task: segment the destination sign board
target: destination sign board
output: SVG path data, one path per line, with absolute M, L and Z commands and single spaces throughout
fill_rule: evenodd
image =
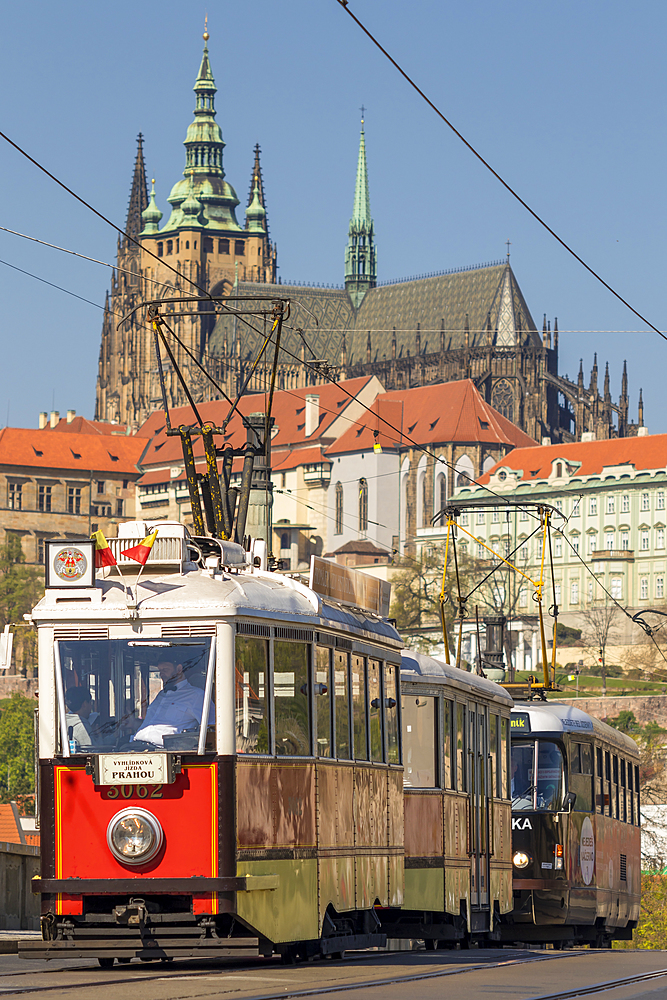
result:
M 316 556 L 311 556 L 310 587 L 315 593 L 343 604 L 368 610 L 384 617 L 388 617 L 391 594 L 391 584 L 365 573 Z
M 529 733 L 531 730 L 529 713 L 513 712 L 510 717 L 510 728 L 512 734 L 523 732 Z
M 170 783 L 167 753 L 148 753 L 146 754 L 103 754 L 99 755 L 98 773 L 96 784 L 107 786 L 112 785 L 141 784 L 153 785 Z

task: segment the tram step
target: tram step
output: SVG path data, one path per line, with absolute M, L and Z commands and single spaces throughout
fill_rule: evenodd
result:
M 39 958 L 70 957 L 74 958 L 97 957 L 141 958 L 194 957 L 205 954 L 209 957 L 259 957 L 259 944 L 257 938 L 201 939 L 197 941 L 185 939 L 171 938 L 166 939 L 162 937 L 143 943 L 137 938 L 134 943 L 128 940 L 111 940 L 107 938 L 46 941 L 20 941 L 18 951 L 19 956 L 28 959 Z

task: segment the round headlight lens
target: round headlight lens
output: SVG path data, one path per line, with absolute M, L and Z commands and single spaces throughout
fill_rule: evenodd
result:
M 116 814 L 110 821 L 107 831 L 107 840 L 110 850 L 118 860 L 126 864 L 143 864 L 152 859 L 160 849 L 163 839 L 163 832 L 158 819 L 146 810 L 129 808 Z
M 515 867 L 522 869 L 526 867 L 531 863 L 531 859 L 530 855 L 525 852 L 521 851 L 516 851 L 513 857 L 513 863 Z

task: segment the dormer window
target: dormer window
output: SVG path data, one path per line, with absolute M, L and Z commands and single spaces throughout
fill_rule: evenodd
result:
M 557 478 L 561 478 L 563 474 L 562 468 L 562 464 L 563 463 L 560 462 L 556 463 L 556 470 L 555 474 Z

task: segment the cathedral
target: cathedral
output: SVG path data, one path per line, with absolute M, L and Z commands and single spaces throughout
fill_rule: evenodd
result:
M 344 285 L 287 285 L 279 281 L 276 245 L 270 239 L 259 146 L 255 149 L 243 224 L 236 219 L 239 200 L 223 169 L 224 144 L 214 105 L 216 90 L 205 32 L 203 57 L 195 83 L 194 120 L 187 130 L 185 171 L 167 198 L 171 210 L 164 226 L 153 185 L 149 195 L 144 162 L 143 141 L 139 135 L 125 233 L 118 241 L 117 262 L 104 312 L 96 396 L 96 419 L 123 423 L 135 430 L 162 402 L 151 326 L 142 303 L 150 299 L 165 300 L 163 311 L 180 342 L 172 341 L 172 350 L 197 402 L 220 396 L 192 359 L 193 355 L 233 399 L 250 373 L 265 336 L 258 310 L 277 296 L 290 301 L 290 316 L 283 328 L 277 386 L 286 389 L 318 384 L 332 377 L 339 379 L 375 374 L 389 390 L 470 378 L 487 401 L 535 440 L 561 442 L 635 435 L 643 422 L 641 395 L 638 424 L 630 423 L 627 372 L 624 367 L 619 401 L 612 401 L 608 365 L 600 393 L 597 357 L 587 384 L 581 366 L 576 383 L 558 374 L 558 323 L 545 320 L 539 333 L 507 257 L 503 260 L 400 280 L 379 281 L 374 223 L 371 216 L 364 125 L 362 121 L 352 215 L 345 254 Z M 207 294 L 219 299 L 239 298 L 232 311 L 213 309 L 210 300 L 182 305 L 168 304 L 171 298 Z M 249 391 L 264 392 L 270 379 L 271 356 L 256 364 L 248 385 Z M 175 406 L 186 402 L 175 372 L 165 363 L 168 401 Z

